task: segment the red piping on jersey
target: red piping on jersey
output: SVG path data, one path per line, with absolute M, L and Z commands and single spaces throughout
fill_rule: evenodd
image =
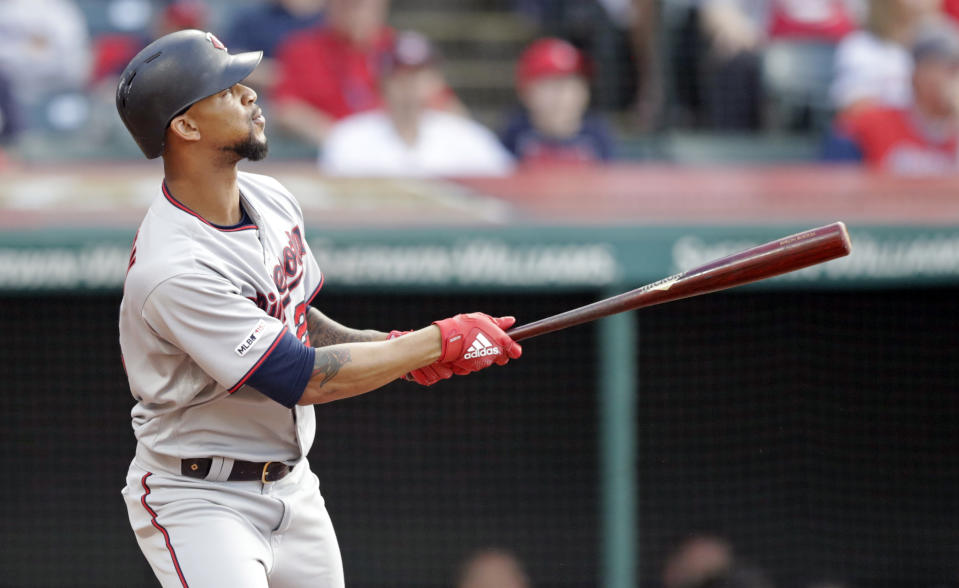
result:
M 163 194 L 171 204 L 183 211 L 195 217 L 204 223 L 222 232 L 233 232 L 258 228 L 255 224 L 249 224 L 233 227 L 225 228 L 211 223 L 201 216 L 177 200 L 169 191 L 165 181 L 161 185 Z
M 325 277 L 322 273 L 320 282 L 314 291 L 307 299 L 306 304 L 310 304 L 317 295 L 323 286 Z
M 284 328 L 283 328 L 268 350 L 264 353 L 254 366 L 244 375 L 240 381 L 228 390 L 229 395 L 233 393 L 241 387 L 242 387 L 252 374 L 256 371 L 275 349 L 279 342 L 288 331 Z
M 157 522 L 157 514 L 148 504 L 146 498 L 152 492 L 147 484 L 147 479 L 153 474 L 148 472 L 141 479 L 141 484 L 144 490 L 144 493 L 141 498 L 141 504 L 150 515 L 152 525 L 161 532 L 164 537 L 167 548 L 171 555 L 174 566 L 182 586 L 185 588 L 189 588 L 188 584 L 183 574 L 174 549 L 171 543 L 169 535 L 166 529 Z
M 127 271 L 127 274 L 133 266 L 136 260 L 137 238 L 138 240 L 139 229 L 135 235 L 131 248 L 131 249 Z

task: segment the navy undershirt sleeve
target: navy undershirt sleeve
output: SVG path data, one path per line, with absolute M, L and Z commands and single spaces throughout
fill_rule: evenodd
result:
M 286 407 L 291 409 L 299 401 L 311 376 L 314 363 L 315 350 L 301 342 L 291 333 L 286 332 L 271 353 L 249 377 L 246 384 Z

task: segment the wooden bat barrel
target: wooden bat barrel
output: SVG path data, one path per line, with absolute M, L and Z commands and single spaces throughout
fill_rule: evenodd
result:
M 507 332 L 514 340 L 519 341 L 623 312 L 739 286 L 801 269 L 847 255 L 851 252 L 851 242 L 844 223 L 837 222 L 795 234 L 718 259 L 701 266 L 657 281 L 630 291 L 527 324 L 514 327 Z

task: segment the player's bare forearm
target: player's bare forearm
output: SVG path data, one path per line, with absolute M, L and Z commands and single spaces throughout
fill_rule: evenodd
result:
M 344 343 L 316 348 L 313 373 L 298 404 L 320 404 L 359 395 L 376 389 L 414 370 L 430 364 L 439 359 L 441 352 L 440 329 L 432 325 L 398 338 L 365 342 Z
M 311 346 L 318 348 L 345 343 L 380 341 L 385 340 L 389 334 L 373 330 L 357 330 L 342 325 L 331 319 L 315 308 L 309 306 L 306 317 L 308 334 Z

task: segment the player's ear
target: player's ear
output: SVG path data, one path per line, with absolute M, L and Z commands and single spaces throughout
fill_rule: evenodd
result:
M 176 117 L 170 122 L 169 131 L 181 140 L 188 141 L 198 141 L 200 138 L 200 132 L 196 121 L 187 112 Z

